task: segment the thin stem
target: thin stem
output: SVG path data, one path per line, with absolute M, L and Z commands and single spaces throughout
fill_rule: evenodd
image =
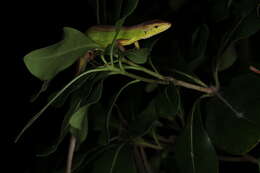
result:
M 82 73 L 72 80 L 63 88 L 44 106 L 35 116 L 33 116 L 21 131 L 18 135 L 15 140 L 15 144 L 18 141 L 23 134 L 42 114 L 61 94 L 74 83 L 81 78 L 86 75 L 91 73 L 103 71 L 108 71 L 109 69 L 110 68 L 101 67 L 103 68 L 98 68 L 87 71 Z
M 150 148 L 157 150 L 161 150 L 164 149 L 160 146 L 145 142 L 144 140 L 137 140 L 136 143 L 136 145 Z
M 168 82 L 166 81 L 158 80 L 150 79 L 139 76 L 136 75 L 128 72 L 121 72 L 117 74 L 121 74 L 127 76 L 131 78 L 136 79 L 149 83 L 153 83 L 164 84 L 168 84 Z
M 164 76 L 163 76 L 160 74 L 152 71 L 148 69 L 143 67 L 143 66 L 138 65 L 132 62 L 125 59 L 122 59 L 122 63 L 123 62 L 131 66 L 124 67 L 126 68 L 135 70 L 142 71 L 161 80 L 164 80 L 165 79 Z
M 153 172 L 149 163 L 147 159 L 146 154 L 143 147 L 139 147 L 141 156 L 144 164 L 144 167 L 147 173 L 153 173 Z
M 106 65 L 108 65 L 108 63 L 105 58 L 104 55 L 100 55 L 102 62 Z
M 143 164 L 142 161 L 140 153 L 138 149 L 138 146 L 134 146 L 135 161 L 138 168 L 138 172 L 143 173 L 145 173 L 145 169 Z
M 67 163 L 65 173 L 71 173 L 72 171 L 72 167 L 73 157 L 75 149 L 76 143 L 76 137 L 72 135 L 71 134 L 70 141 L 68 155 L 67 159 Z
M 151 58 L 152 57 L 148 58 L 148 62 L 154 71 L 155 73 L 159 74 L 159 72 L 155 66 L 154 65 L 151 59 Z
M 211 94 L 215 93 L 215 90 L 211 88 L 203 87 L 196 85 L 185 82 L 186 81 L 177 80 L 171 77 L 167 77 L 167 79 L 175 85 L 178 86 L 184 87 L 186 88 L 195 90 L 209 94 Z
M 224 156 L 218 156 L 219 160 L 233 162 L 248 162 L 256 164 L 258 164 L 258 160 L 254 157 L 250 155 L 245 155 L 240 157 Z

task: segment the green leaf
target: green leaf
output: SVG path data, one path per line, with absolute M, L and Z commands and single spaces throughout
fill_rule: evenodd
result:
M 162 92 L 159 92 L 159 93 L 155 99 L 155 101 L 156 111 L 159 116 L 166 117 L 174 117 L 177 113 L 179 110 L 180 106 L 180 102 L 179 93 L 177 89 L 174 85 L 169 85 L 165 87 Z
M 193 60 L 188 64 L 188 68 L 192 70 L 192 71 L 196 69 L 205 59 L 206 58 L 205 54 L 207 46 L 209 35 L 209 30 L 207 25 L 205 24 L 204 24 L 197 28 L 197 30 L 193 33 L 192 40 L 192 51 L 191 55 L 193 58 Z
M 238 40 L 247 38 L 259 31 L 260 31 L 260 18 L 256 16 L 258 15 L 257 14 L 256 10 L 253 10 L 247 17 L 243 18 L 243 19 L 232 37 L 232 40 L 236 41 Z
M 95 86 L 90 94 L 87 98 L 87 102 L 79 108 L 71 117 L 69 121 L 70 128 L 70 132 L 71 132 L 73 136 L 77 137 L 79 142 L 81 143 L 86 139 L 88 131 L 88 113 L 90 106 L 91 106 L 99 101 L 102 95 L 103 87 L 103 80 L 99 81 L 101 82 L 98 82 L 97 86 Z
M 214 98 L 210 99 L 206 106 L 206 125 L 208 133 L 213 142 L 216 146 L 229 153 L 234 154 L 244 154 L 251 150 L 260 140 L 260 111 L 259 107 L 260 103 L 260 97 L 259 93 L 260 83 L 260 78 L 251 74 L 249 75 L 244 75 L 233 79 L 228 87 L 223 89 L 220 94 L 221 94 L 218 98 Z
M 211 0 L 211 1 L 209 5 L 209 16 L 211 19 L 212 20 L 218 22 L 223 20 L 229 17 L 230 13 L 229 7 L 226 0 Z
M 137 173 L 137 169 L 136 169 L 134 157 L 133 153 L 133 149 L 130 145 L 129 147 L 128 145 L 122 148 L 119 147 L 123 144 L 120 145 L 116 147 L 118 148 L 106 151 L 103 155 L 96 160 L 93 165 L 93 169 L 92 173 L 123 173 L 121 172 L 130 173 Z
M 69 130 L 70 124 L 70 120 L 73 114 L 75 114 L 82 105 L 87 104 L 88 99 L 93 91 L 94 90 L 93 88 L 97 82 L 99 82 L 104 79 L 105 75 L 105 73 L 103 73 L 95 74 L 97 73 L 93 74 L 87 75 L 86 80 L 83 81 L 79 80 L 79 81 L 75 83 L 81 86 L 74 85 L 70 87 L 73 87 L 67 92 L 65 92 L 64 96 L 62 95 L 60 100 L 63 102 L 62 99 L 67 99 L 67 98 L 69 94 L 71 95 L 70 100 L 69 108 L 67 112 L 64 117 L 60 130 L 60 132 L 59 136 L 51 147 L 49 147 L 43 152 L 38 154 L 38 156 L 47 156 L 51 154 L 56 151 L 59 145 L 62 141 L 68 132 Z
M 200 110 L 200 98 L 195 103 L 193 107 L 192 113 L 188 123 L 181 135 L 177 138 L 176 143 L 176 160 L 178 168 L 180 173 L 210 173 L 208 172 L 217 173 L 218 171 L 218 160 L 213 146 L 203 126 Z
M 53 78 L 60 72 L 72 65 L 79 57 L 84 55 L 86 51 L 96 48 L 100 47 L 86 36 L 86 35 L 75 29 L 66 27 L 64 29 L 64 39 L 56 44 L 43 48 L 35 50 L 31 52 L 24 57 L 24 62 L 26 66 L 31 73 L 38 78 L 42 80 L 49 80 Z
M 129 130 L 130 134 L 134 137 L 139 137 L 143 136 L 149 132 L 152 128 L 158 124 L 158 117 L 156 111 L 155 101 L 153 99 L 148 105 L 141 113 L 137 115 L 136 119 L 129 122 Z
M 150 52 L 148 48 L 143 48 L 139 49 L 131 49 L 125 52 L 124 51 L 124 55 L 132 61 L 137 64 L 142 64 L 146 63 L 149 56 Z
M 232 66 L 235 61 L 236 61 L 237 57 L 237 53 L 235 49 L 234 44 L 231 44 L 225 51 L 222 56 L 218 59 L 219 67 L 218 65 L 218 70 L 221 71 L 228 69 L 231 65 Z
M 257 0 L 249 0 L 251 1 L 245 0 L 240 0 L 238 1 L 233 1 L 230 5 L 231 8 L 230 9 L 232 14 L 236 16 L 246 16 L 250 14 L 255 8 L 257 4 Z

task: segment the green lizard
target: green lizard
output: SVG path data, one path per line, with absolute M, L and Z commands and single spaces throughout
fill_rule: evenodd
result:
M 140 40 L 149 38 L 162 32 L 166 30 L 171 27 L 171 23 L 169 22 L 164 21 L 160 20 L 152 20 L 137 25 L 126 27 L 121 27 L 116 39 L 117 46 L 123 51 L 124 51 L 124 47 L 123 46 L 134 44 L 136 48 L 140 48 L 138 41 Z M 95 42 L 103 48 L 105 48 L 110 44 L 111 44 L 113 40 L 116 33 L 116 28 L 115 26 L 105 25 L 97 25 L 91 27 L 86 31 L 86 35 Z M 91 53 L 87 52 L 84 56 L 79 59 L 78 64 L 78 73 L 84 71 L 86 65 L 88 61 L 92 60 L 94 55 Z
M 149 38 L 162 32 L 166 30 L 171 27 L 171 23 L 169 22 L 164 21 L 160 20 L 152 20 L 137 25 L 126 27 L 121 27 L 116 39 L 117 45 L 120 46 L 124 46 L 134 44 L 138 49 L 139 47 L 138 41 L 140 40 Z M 86 31 L 86 35 L 89 36 L 89 37 L 103 48 L 107 47 L 108 45 L 112 43 L 114 37 L 116 32 L 116 30 L 115 26 L 103 25 L 98 25 L 96 26 L 91 27 Z

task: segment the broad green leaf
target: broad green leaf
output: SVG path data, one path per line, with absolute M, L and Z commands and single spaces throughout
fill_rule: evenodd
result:
M 79 139 L 80 142 L 82 142 L 86 139 L 88 132 L 88 116 L 87 118 L 88 105 L 87 105 L 80 107 L 72 116 L 69 122 L 70 126 L 70 132 Z
M 64 39 L 56 44 L 43 48 L 35 50 L 31 52 L 24 57 L 24 62 L 26 66 L 31 73 L 38 78 L 42 80 L 49 80 L 53 78 L 60 72 L 72 65 L 79 57 L 84 55 L 87 51 L 96 48 L 100 47 L 86 36 L 86 35 L 75 29 L 66 27 L 64 29 Z
M 169 85 L 165 87 L 162 92 L 159 92 L 159 93 L 155 99 L 156 113 L 159 115 L 157 116 L 168 117 L 174 117 L 177 113 L 179 111 L 180 103 L 179 93 L 177 89 L 174 85 Z
M 177 139 L 176 142 L 176 160 L 179 171 L 179 173 L 218 173 L 218 160 L 213 146 L 203 126 L 200 110 L 200 98 L 194 104 L 191 116 L 188 122 L 186 127 Z
M 205 54 L 207 46 L 209 35 L 209 30 L 207 25 L 205 24 L 204 24 L 197 28 L 197 30 L 193 33 L 192 40 L 192 46 L 191 55 L 193 59 L 188 65 L 188 68 L 193 71 L 194 70 L 204 61 L 206 57 Z
M 222 71 L 229 68 L 231 66 L 232 66 L 235 61 L 236 61 L 237 57 L 237 53 L 235 49 L 234 44 L 231 44 L 225 51 L 222 56 L 218 59 L 219 63 L 218 61 L 219 64 L 218 69 L 220 71 Z
M 147 60 L 149 56 L 150 52 L 148 48 L 142 48 L 140 49 L 131 49 L 125 52 L 124 51 L 124 55 L 132 61 L 137 64 L 142 64 L 146 63 Z
M 208 133 L 214 144 L 219 148 L 229 153 L 234 154 L 244 154 L 251 150 L 260 140 L 260 108 L 259 110 L 260 100 L 259 90 L 260 86 L 260 80 L 259 76 L 251 74 L 237 77 L 232 80 L 229 86 L 220 91 L 220 96 L 215 98 L 210 99 L 206 105 L 206 125 Z
M 81 102 L 81 107 L 72 115 L 69 121 L 70 128 L 70 132 L 71 132 L 73 136 L 77 137 L 79 142 L 81 143 L 86 139 L 88 132 L 88 113 L 90 106 L 91 106 L 99 101 L 101 97 L 103 89 L 103 80 L 101 80 L 93 89 L 88 97 L 86 103 L 85 101 L 83 106 Z

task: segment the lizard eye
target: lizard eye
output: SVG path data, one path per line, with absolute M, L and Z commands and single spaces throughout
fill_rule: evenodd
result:
M 155 28 L 158 28 L 158 25 L 156 25 Z

